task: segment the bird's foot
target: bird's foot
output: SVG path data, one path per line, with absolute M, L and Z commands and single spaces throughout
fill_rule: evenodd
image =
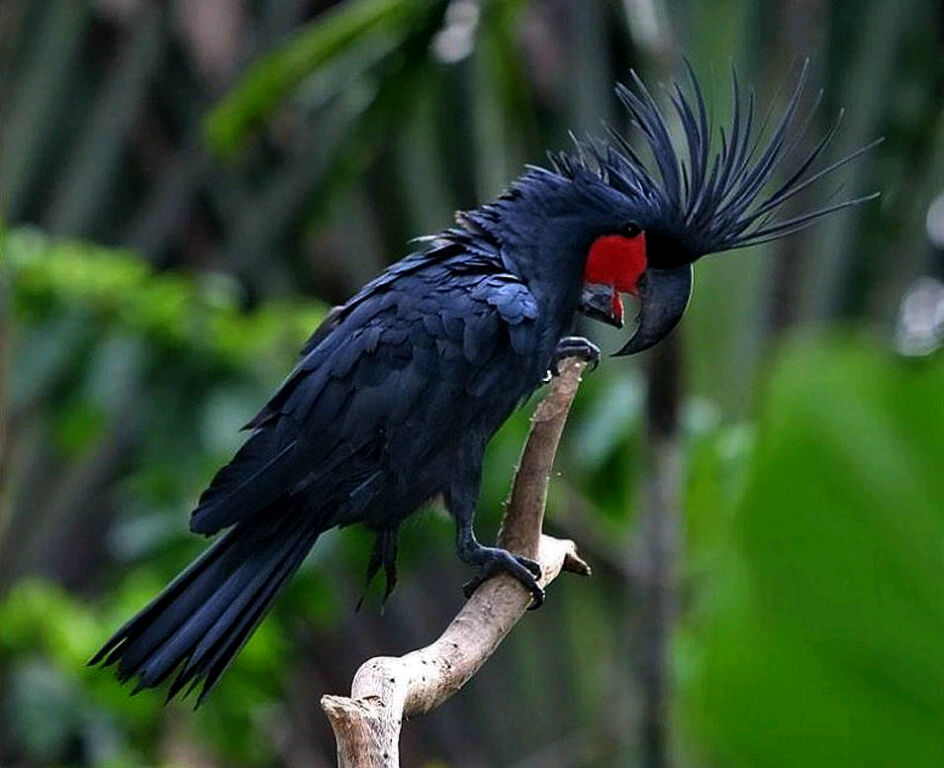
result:
M 601 354 L 600 349 L 586 338 L 577 336 L 568 336 L 562 338 L 558 343 L 551 364 L 549 372 L 553 376 L 559 375 L 559 362 L 568 357 L 575 357 L 588 363 L 591 371 L 598 366 Z
M 476 575 L 462 587 L 466 598 L 471 596 L 480 585 L 496 574 L 506 572 L 513 576 L 530 592 L 532 599 L 529 610 L 540 608 L 546 595 L 536 580 L 542 575 L 542 569 L 539 563 L 529 558 L 511 553 L 506 550 L 499 548 L 477 545 L 474 549 L 460 553 L 460 559 L 477 569 Z

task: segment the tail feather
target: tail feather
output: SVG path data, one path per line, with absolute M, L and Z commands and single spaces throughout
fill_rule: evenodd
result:
M 167 695 L 169 700 L 189 682 L 191 686 L 188 693 L 203 679 L 204 685 L 197 701 L 198 706 L 212 689 L 260 623 L 271 603 L 304 558 L 319 531 L 311 531 L 308 536 L 298 536 L 292 547 L 288 548 L 279 564 L 263 579 L 258 579 L 238 600 L 233 601 L 211 630 L 202 637 L 185 664 L 171 685 Z
M 263 601 L 272 599 L 275 593 L 280 590 L 291 575 L 291 569 L 287 568 L 266 588 L 266 594 L 262 599 L 248 608 L 229 637 L 222 640 L 215 652 L 205 663 L 206 672 L 204 687 L 198 699 L 199 704 L 216 684 L 229 665 L 251 636 L 255 629 L 264 617 Z
M 234 527 L 192 564 L 143 610 L 118 630 L 88 663 L 106 666 L 117 664 L 116 676 L 123 682 L 137 677 L 136 691 L 160 685 L 177 669 L 177 675 L 168 692 L 169 701 L 189 682 L 191 690 L 203 682 L 197 705 L 205 697 L 259 624 L 276 596 L 301 563 L 321 531 L 318 521 L 292 514 L 281 514 L 269 520 L 265 528 L 240 524 Z
M 130 674 L 139 678 L 139 687 L 153 687 L 161 684 L 179 664 L 181 660 L 191 656 L 194 644 L 208 632 L 227 632 L 229 627 L 225 619 L 227 606 L 236 600 L 249 600 L 255 596 L 254 584 L 269 577 L 265 562 L 259 563 L 255 558 L 244 562 L 218 586 L 209 598 L 188 614 L 181 610 L 176 611 L 175 622 L 180 614 L 187 616 L 168 637 L 163 638 L 155 651 L 149 651 L 143 662 L 132 670 L 132 661 L 128 659 Z M 194 592 L 198 594 L 197 588 L 216 583 L 219 576 L 217 572 L 208 571 L 201 584 L 195 581 Z M 165 624 L 169 623 L 162 617 Z
M 150 687 L 160 684 L 186 646 L 187 637 L 199 631 L 199 623 L 202 618 L 204 624 L 213 618 L 212 613 L 218 602 L 241 589 L 237 578 L 244 566 L 240 566 L 232 575 L 227 576 L 235 553 L 230 551 L 220 555 L 197 574 L 185 590 L 166 605 L 163 610 L 150 616 L 126 635 L 127 639 L 118 662 L 118 677 L 124 681 L 134 677 L 139 677 L 139 687 Z
M 221 558 L 234 541 L 229 533 L 210 547 L 173 580 L 168 586 L 143 609 L 121 626 L 92 658 L 88 664 L 108 667 L 121 660 L 117 674 L 122 681 L 129 679 L 121 673 L 133 668 L 128 639 L 134 637 L 138 638 L 135 649 L 146 654 L 162 641 L 166 635 L 161 635 L 156 626 L 157 619 L 174 606 L 180 609 L 188 608 L 190 603 L 196 604 L 199 592 L 191 588 L 195 579 Z M 145 637 L 142 632 L 149 626 L 151 630 Z M 172 621 L 165 621 L 168 628 L 174 627 Z

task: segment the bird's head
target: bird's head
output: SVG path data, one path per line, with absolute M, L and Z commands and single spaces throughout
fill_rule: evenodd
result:
M 784 218 L 780 216 L 785 202 L 873 146 L 876 142 L 824 167 L 816 165 L 839 125 L 842 114 L 805 155 L 796 152 L 811 119 L 798 119 L 798 107 L 809 69 L 805 63 L 781 117 L 769 131 L 756 125 L 753 90 L 745 100 L 732 71 L 732 115 L 729 130 L 719 129 L 720 147 L 714 150 L 703 94 L 690 66 L 688 93 L 675 83 L 666 91 L 685 139 L 680 149 L 673 142 L 667 120 L 643 82 L 632 72 L 631 87 L 617 86 L 617 95 L 644 140 L 645 154 L 612 129 L 606 141 L 575 141 L 577 151 L 550 155 L 554 172 L 533 168 L 510 191 L 517 208 L 541 210 L 541 225 L 531 225 L 521 237 L 536 236 L 560 244 L 559 249 L 577 253 L 583 268 L 583 292 L 579 309 L 589 316 L 620 327 L 623 322 L 622 294 L 634 294 L 640 302 L 633 335 L 616 355 L 639 353 L 663 339 L 682 318 L 692 291 L 692 263 L 702 256 L 765 242 L 788 235 L 837 210 L 872 199 L 874 195 L 833 203 Z

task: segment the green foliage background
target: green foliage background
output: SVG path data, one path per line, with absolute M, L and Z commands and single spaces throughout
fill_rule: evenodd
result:
M 0 452 L 0 763 L 11 766 L 332 765 L 334 744 L 316 703 L 322 693 L 344 691 L 355 668 L 369 655 L 403 652 L 432 639 L 460 604 L 464 573 L 452 553 L 452 525 L 437 509 L 416 516 L 402 535 L 403 584 L 382 616 L 376 599 L 354 614 L 370 540 L 357 529 L 326 536 L 209 701 L 197 712 L 147 691 L 135 697 L 84 662 L 107 636 L 204 547 L 185 527 L 192 500 L 240 442 L 238 430 L 277 384 L 325 310 L 406 250 L 408 238 L 447 226 L 454 210 L 489 199 L 527 163 L 567 144 L 567 129 L 599 131 L 601 118 L 624 127 L 610 86 L 635 65 L 649 81 L 680 73 L 683 52 L 702 75 L 717 122 L 727 109 L 730 62 L 768 105 L 799 55 L 812 54 L 813 82 L 826 90 L 814 129 L 847 108 L 833 158 L 882 134 L 887 142 L 843 174 L 846 195 L 880 188 L 882 199 L 780 243 L 703 261 L 682 333 L 684 390 L 677 450 L 683 466 L 666 671 L 671 694 L 660 745 L 648 743 L 644 727 L 647 626 L 644 507 L 653 465 L 644 430 L 646 362 L 607 360 L 584 382 L 560 458 L 549 510 L 551 531 L 576 538 L 596 569 L 592 581 L 557 582 L 544 609 L 522 623 L 481 674 L 448 705 L 404 730 L 404 765 L 787 767 L 937 766 L 944 752 L 944 356 L 906 357 L 894 345 L 902 301 L 919 275 L 942 275 L 941 246 L 928 243 L 931 200 L 944 191 L 944 62 L 939 3 L 823 0 L 805 3 L 368 0 L 167 3 L 7 2 L 0 11 L 2 414 Z M 483 537 L 491 537 L 527 425 L 528 406 L 499 433 L 490 448 L 480 516 Z M 587 327 L 607 350 L 619 335 Z

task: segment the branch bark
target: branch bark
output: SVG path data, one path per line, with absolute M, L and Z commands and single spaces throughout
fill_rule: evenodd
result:
M 521 584 L 505 573 L 488 580 L 473 594 L 439 638 L 427 646 L 398 657 L 376 657 L 365 662 L 355 674 L 349 697 L 325 695 L 320 702 L 337 740 L 339 768 L 396 768 L 399 764 L 399 736 L 403 718 L 431 711 L 457 692 L 489 658 L 529 607 L 530 595 Z M 539 561 L 542 567 L 541 585 L 546 586 L 564 570 L 589 576 L 589 566 L 578 556 L 574 543 L 541 534 L 549 478 L 562 432 L 586 363 L 571 357 L 561 362 L 560 375 L 553 380 L 548 393 L 536 408 L 504 516 L 499 546 Z

